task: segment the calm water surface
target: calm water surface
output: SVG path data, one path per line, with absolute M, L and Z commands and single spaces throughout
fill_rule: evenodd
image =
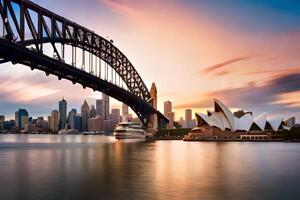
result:
M 148 143 L 141 141 L 115 141 L 113 137 L 95 136 L 79 136 L 69 135 L 65 136 L 47 135 L 0 135 L 0 199 L 35 199 L 39 200 L 56 199 L 171 199 L 281 199 L 300 199 L 300 144 L 294 143 L 203 143 L 190 143 L 179 141 L 159 141 Z

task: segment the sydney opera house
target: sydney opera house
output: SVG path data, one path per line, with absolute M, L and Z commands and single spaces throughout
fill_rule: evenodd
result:
M 250 139 L 256 140 L 265 139 L 271 139 L 279 132 L 283 130 L 288 130 L 292 128 L 295 124 L 295 116 L 285 120 L 284 118 L 270 116 L 266 113 L 264 113 L 254 116 L 252 112 L 248 112 L 240 111 L 233 113 L 220 101 L 215 99 L 214 102 L 214 111 L 208 111 L 207 115 L 200 113 L 196 113 L 197 127 L 192 130 L 192 135 L 208 139 Z

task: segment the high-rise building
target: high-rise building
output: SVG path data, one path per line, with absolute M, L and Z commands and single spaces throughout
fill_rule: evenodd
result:
M 67 114 L 67 101 L 65 99 L 61 99 L 63 100 L 59 101 L 59 106 L 60 120 L 59 125 L 60 129 L 65 129 Z
M 15 114 L 15 127 L 17 127 L 18 129 L 19 125 L 19 111 L 16 111 Z
M 58 111 L 57 110 L 53 110 L 51 113 L 50 121 L 49 125 L 50 127 L 50 131 L 51 129 L 54 133 L 55 132 L 59 131 L 59 124 L 60 120 L 59 119 L 60 115 Z
M 119 123 L 121 118 L 120 113 L 120 109 L 112 109 L 111 112 L 111 116 L 112 124 L 113 128 Z
M 167 128 L 172 129 L 174 128 L 174 122 L 175 116 L 175 112 L 171 112 L 173 113 L 169 114 L 169 122 Z
M 102 116 L 103 112 L 102 110 L 103 106 L 102 103 L 103 105 L 103 100 L 102 99 L 98 99 L 97 101 L 96 99 L 96 114 L 101 116 L 104 117 Z
M 4 130 L 5 117 L 6 116 L 2 115 L 0 117 L 0 131 Z
M 97 112 L 94 105 L 91 105 L 90 116 L 90 118 L 95 118 L 97 114 Z
M 72 108 L 70 112 L 69 110 L 68 116 L 67 123 L 71 124 L 71 122 L 70 118 L 72 114 L 77 114 L 77 110 L 73 108 L 73 110 Z
M 76 114 L 72 114 L 71 116 L 70 114 L 70 121 L 71 129 L 75 129 L 80 132 L 82 131 L 82 119 L 81 115 Z
M 24 129 L 27 124 L 28 126 L 29 122 L 29 117 L 24 115 L 23 117 L 22 115 L 21 122 L 21 127 L 20 128 Z
M 106 120 L 108 120 L 110 115 L 109 110 L 110 107 L 109 96 L 103 93 L 102 94 L 102 114 L 101 116 Z
M 48 125 L 47 121 L 45 121 L 43 117 L 38 117 L 37 122 L 36 120 L 36 125 L 37 127 L 45 130 L 46 128 L 47 130 Z
M 164 115 L 168 118 L 170 118 L 170 116 L 172 113 L 172 102 L 168 101 L 167 101 L 165 102 L 164 103 Z
M 16 112 L 15 115 L 16 127 L 21 128 L 25 126 L 22 126 L 22 118 L 23 116 L 27 116 L 28 117 L 29 115 L 26 109 L 18 109 L 20 110 Z
M 188 128 L 192 128 L 193 124 L 191 123 L 193 122 L 192 119 L 192 110 L 190 109 L 186 109 L 185 112 L 185 120 L 186 126 L 184 127 Z
M 111 112 L 111 119 L 118 120 L 119 122 L 120 118 L 120 109 L 112 109 Z
M 86 100 L 85 100 L 82 106 L 81 107 L 82 124 L 82 131 L 88 131 L 88 121 L 90 114 L 90 108 Z
M 88 128 L 89 132 L 100 133 L 103 129 L 104 131 L 104 121 L 102 117 L 98 115 L 94 118 L 90 118 L 88 121 Z
M 123 119 L 126 119 L 129 113 L 129 110 L 128 105 L 127 105 L 123 103 L 122 104 L 122 115 Z

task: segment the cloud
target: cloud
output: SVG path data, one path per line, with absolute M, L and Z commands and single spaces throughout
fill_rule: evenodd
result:
M 228 88 L 223 90 L 208 92 L 198 96 L 202 97 L 197 101 L 193 101 L 182 104 L 175 106 L 176 109 L 180 109 L 188 107 L 197 108 L 206 107 L 210 105 L 209 102 L 211 102 L 213 98 L 217 98 L 224 102 L 228 105 L 237 108 L 243 108 L 247 110 L 252 110 L 260 112 L 266 111 L 275 112 L 295 112 L 295 109 L 300 109 L 299 102 L 297 102 L 300 98 L 296 98 L 296 94 L 299 94 L 300 88 L 300 73 L 296 73 L 294 74 L 288 74 L 274 77 L 273 79 L 268 81 L 262 86 L 258 86 L 253 82 L 249 82 L 249 84 L 245 86 L 237 88 Z M 284 100 L 284 95 L 291 94 L 286 98 L 290 97 L 289 101 Z M 291 96 L 295 97 L 292 101 Z
M 208 67 L 201 71 L 205 73 L 210 73 L 215 71 L 219 69 L 221 69 L 227 66 L 228 65 L 239 62 L 253 58 L 252 56 L 248 56 L 244 57 L 239 57 L 219 63 L 215 65 Z
M 133 16 L 137 15 L 138 11 L 130 4 L 120 0 L 103 0 L 100 2 L 102 2 L 106 5 L 113 11 L 119 14 L 127 16 Z

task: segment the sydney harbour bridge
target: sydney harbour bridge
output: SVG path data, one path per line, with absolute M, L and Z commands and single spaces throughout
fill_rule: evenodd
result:
M 65 79 L 72 81 L 73 84 L 80 84 L 85 88 L 87 87 L 106 94 L 128 105 L 137 115 L 145 127 L 153 126 L 163 127 L 168 123 L 168 119 L 153 106 L 153 100 L 147 87 L 141 77 L 127 57 L 114 45 L 112 41 L 98 35 L 95 32 L 50 11 L 28 0 L 0 0 L 0 12 L 1 16 L 0 23 L 1 28 L 0 49 L 0 64 L 10 62 L 13 64 L 19 64 L 30 67 L 33 70 L 37 69 L 45 72 L 47 76 L 51 74 L 57 76 L 58 80 Z M 152 122 L 155 118 L 156 123 Z

